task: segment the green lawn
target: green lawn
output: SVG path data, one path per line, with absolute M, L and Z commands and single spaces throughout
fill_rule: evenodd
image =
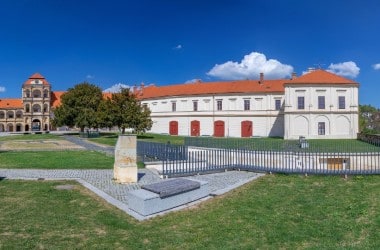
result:
M 4 141 L 19 140 L 35 140 L 54 139 L 63 139 L 62 136 L 53 134 L 16 134 L 18 135 L 0 136 L 0 142 Z
M 380 147 L 375 146 L 359 140 L 351 139 L 330 139 L 326 140 L 318 139 L 307 140 L 309 144 L 309 148 L 305 149 L 300 149 L 298 140 L 284 140 L 281 138 L 224 138 L 202 137 L 188 137 L 186 138 L 195 143 L 190 145 L 200 146 L 222 148 L 243 148 L 253 150 L 270 150 L 275 151 L 292 150 L 310 152 L 376 152 L 380 151 Z M 182 136 L 175 136 L 156 134 L 146 134 L 138 136 L 138 140 L 166 143 L 169 141 L 172 144 L 183 145 L 186 137 Z M 89 139 L 91 141 L 107 145 L 115 146 L 118 135 L 116 134 L 102 134 L 101 137 Z
M 154 134 L 147 133 L 143 135 L 138 135 L 137 138 L 138 140 L 149 141 L 164 143 L 170 142 L 172 144 L 183 145 L 184 143 L 184 137 L 182 136 L 172 136 L 168 135 Z M 96 138 L 91 138 L 87 140 L 89 140 L 98 143 L 111 146 L 115 146 L 118 136 L 118 134 L 114 133 L 102 133 L 100 137 Z
M 103 153 L 91 151 L 77 150 L 78 151 L 71 150 L 73 151 L 18 151 L 0 152 L 0 168 L 18 168 L 25 169 L 29 168 L 38 169 L 113 169 L 114 158 Z
M 175 212 L 139 223 L 123 212 L 109 205 L 79 185 L 74 182 L 20 181 L 0 180 L 0 249 L 252 249 L 256 248 L 269 249 L 380 249 L 380 176 L 361 176 L 345 179 L 335 176 L 326 176 L 268 175 L 222 196 L 214 198 L 188 210 Z M 76 185 L 73 190 L 58 190 L 54 188 L 63 183 Z
M 298 140 L 284 140 L 281 138 L 221 138 L 191 137 L 187 139 L 190 141 L 190 145 L 207 147 L 224 148 L 242 148 L 252 150 L 288 151 L 317 152 L 375 152 L 380 151 L 380 147 L 378 147 L 362 141 L 353 139 L 313 139 L 307 140 L 309 147 L 301 150 Z

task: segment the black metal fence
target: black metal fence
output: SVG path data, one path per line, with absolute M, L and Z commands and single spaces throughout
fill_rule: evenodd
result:
M 138 156 L 142 157 L 143 161 L 163 161 L 172 160 L 170 161 L 179 160 L 186 160 L 188 153 L 188 147 L 179 145 L 173 145 L 169 143 L 145 142 L 147 141 L 137 141 L 137 152 Z
M 314 141 L 307 142 L 307 146 L 301 145 L 301 141 L 270 140 L 260 139 L 244 140 L 218 139 L 197 137 L 199 138 L 186 138 L 185 145 L 175 145 L 138 141 L 138 154 L 146 159 L 152 159 L 161 163 L 159 170 L 162 175 L 170 177 L 175 176 L 181 176 L 223 171 L 235 169 L 254 171 L 286 173 L 315 174 L 341 174 L 345 175 L 370 174 L 380 174 L 380 148 L 371 144 L 365 142 L 353 140 L 339 140 L 340 144 L 327 141 Z

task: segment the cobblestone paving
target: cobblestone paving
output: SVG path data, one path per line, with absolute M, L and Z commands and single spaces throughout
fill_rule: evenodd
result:
M 163 181 L 157 174 L 147 169 L 139 169 L 138 173 L 139 177 L 138 183 L 130 184 L 118 184 L 113 181 L 113 170 L 49 170 L 27 169 L 0 169 L 0 177 L 4 177 L 8 179 L 33 179 L 31 180 L 42 179 L 50 180 L 59 179 L 81 179 L 85 181 L 109 195 L 122 202 L 128 204 L 126 196 L 129 191 L 141 188 L 142 185 Z M 238 184 L 259 176 L 257 173 L 241 171 L 231 171 L 227 172 L 202 175 L 187 177 L 196 180 L 201 180 L 209 182 L 210 192 L 212 193 L 227 189 L 230 187 L 234 187 Z

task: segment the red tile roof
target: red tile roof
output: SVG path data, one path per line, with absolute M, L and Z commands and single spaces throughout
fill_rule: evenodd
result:
M 29 84 L 34 84 L 34 80 L 41 80 L 43 85 L 50 85 L 48 81 L 40 74 L 38 73 L 36 73 L 34 74 L 28 78 L 29 79 L 24 82 L 24 85 Z
M 23 108 L 22 100 L 20 99 L 0 99 L 0 109 L 8 109 Z
M 324 70 L 318 69 L 294 79 L 287 82 L 287 84 L 357 84 L 357 83 L 351 80 L 337 75 L 326 71 Z
M 173 96 L 203 95 L 224 94 L 230 94 L 235 93 L 239 94 L 258 93 L 272 93 L 276 92 L 284 93 L 284 88 L 283 84 L 288 80 L 281 79 L 283 80 L 264 80 L 261 82 L 258 80 L 243 80 L 223 82 L 211 82 L 205 83 L 201 82 L 182 84 L 164 86 L 158 87 L 154 85 L 147 86 L 140 89 L 140 94 L 136 95 L 140 99 L 146 99 L 162 97 Z
M 110 100 L 112 98 L 112 94 L 114 93 L 108 92 L 104 92 L 102 93 L 103 95 L 104 100 L 105 99 L 109 98 Z
M 52 91 L 51 96 L 51 105 L 53 108 L 58 107 L 61 103 L 61 96 L 65 93 L 67 92 L 63 91 Z
M 351 80 L 323 70 L 316 70 L 299 77 L 291 80 L 287 79 L 273 80 L 266 80 L 264 79 L 262 83 L 258 80 L 244 80 L 220 82 L 212 82 L 206 83 L 198 82 L 186 84 L 180 84 L 164 86 L 159 86 L 151 85 L 147 87 L 142 87 L 139 94 L 136 96 L 140 99 L 146 99 L 173 96 L 209 95 L 218 94 L 230 94 L 273 93 L 284 92 L 284 85 L 287 84 L 353 84 L 357 85 L 359 84 Z

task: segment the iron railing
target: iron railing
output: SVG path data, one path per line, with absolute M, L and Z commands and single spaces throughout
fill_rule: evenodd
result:
M 301 146 L 299 141 L 290 141 L 280 140 L 276 141 L 250 140 L 224 140 L 208 138 L 197 140 L 193 140 L 186 139 L 187 146 L 138 141 L 137 153 L 145 159 L 160 161 L 162 166 L 160 170 L 161 174 L 168 177 L 181 176 L 223 171 L 235 169 L 251 171 L 286 173 L 313 174 L 340 174 L 344 175 L 373 174 L 380 174 L 380 152 L 379 147 L 363 142 L 355 142 L 354 145 L 342 140 L 341 145 L 329 145 L 328 141 L 319 144 L 311 141 L 307 148 Z

